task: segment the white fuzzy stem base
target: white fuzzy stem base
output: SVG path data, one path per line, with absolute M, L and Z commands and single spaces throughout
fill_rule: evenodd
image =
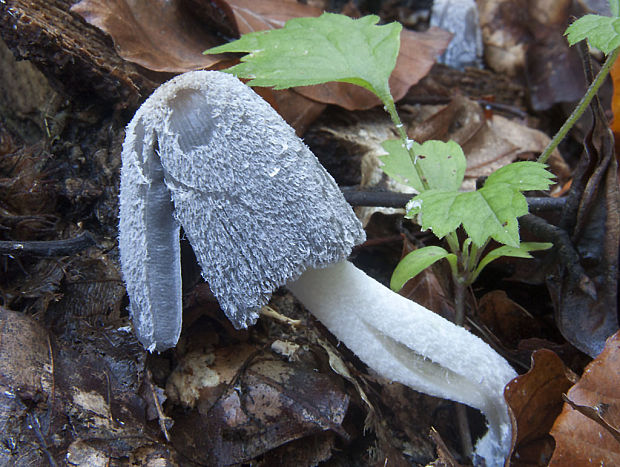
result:
M 418 391 L 463 403 L 482 411 L 487 418 L 489 431 L 476 445 L 476 454 L 484 458 L 488 466 L 502 465 L 510 450 L 511 428 L 508 410 L 503 396 L 504 386 L 517 375 L 510 365 L 487 344 L 463 328 L 459 327 L 427 309 L 395 293 L 372 278 L 347 261 L 322 269 L 312 269 L 305 272 L 297 281 L 287 284 L 292 293 L 341 341 L 372 369 L 385 378 L 404 384 Z

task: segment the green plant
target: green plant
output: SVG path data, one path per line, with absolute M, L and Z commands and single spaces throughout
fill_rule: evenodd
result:
M 539 162 L 545 163 L 551 154 L 585 111 L 603 83 L 620 52 L 620 0 L 608 0 L 612 17 L 589 14 L 578 19 L 568 27 L 565 33 L 568 41 L 571 46 L 583 40 L 587 39 L 590 44 L 603 52 L 607 57 L 601 69 L 574 110 L 550 142 L 538 159 Z
M 446 238 L 449 250 L 434 246 L 418 249 L 406 256 L 396 268 L 390 285 L 397 291 L 408 280 L 438 260 L 445 259 L 450 263 L 456 287 L 457 307 L 457 322 L 462 323 L 462 304 L 463 290 L 472 283 L 487 264 L 502 256 L 531 257 L 528 252 L 549 248 L 549 243 L 520 243 L 517 218 L 529 212 L 522 191 L 548 189 L 552 176 L 541 162 L 519 162 L 505 166 L 489 177 L 483 188 L 473 192 L 458 192 L 464 176 L 466 163 L 462 148 L 455 142 L 428 141 L 421 145 L 407 137 L 389 90 L 388 79 L 395 66 L 400 44 L 401 24 L 377 25 L 379 17 L 369 16 L 356 20 L 340 15 L 326 13 L 317 18 L 301 18 L 288 21 L 283 29 L 250 33 L 233 42 L 210 49 L 205 53 L 246 52 L 240 63 L 226 71 L 251 80 L 248 84 L 256 86 L 272 86 L 278 89 L 337 81 L 352 83 L 370 90 L 382 101 L 396 128 L 400 139 L 385 142 L 383 146 L 388 154 L 383 157 L 383 169 L 387 174 L 416 189 L 420 193 L 408 203 L 407 217 L 416 218 L 424 229 L 429 229 L 439 238 Z M 491 238 L 504 245 L 482 256 Z M 462 225 L 468 237 L 462 242 L 458 241 L 457 230 Z

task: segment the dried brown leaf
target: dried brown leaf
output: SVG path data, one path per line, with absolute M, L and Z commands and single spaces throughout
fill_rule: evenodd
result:
M 487 293 L 479 300 L 478 307 L 478 315 L 480 319 L 504 344 L 512 348 L 516 348 L 520 341 L 525 338 L 536 334 L 541 330 L 539 325 L 529 312 L 509 298 L 505 291 L 501 290 L 496 290 Z
M 321 9 L 299 3 L 295 0 L 218 0 L 217 3 L 231 13 L 231 18 L 235 25 L 239 35 L 262 30 L 282 28 L 287 20 L 298 17 L 313 17 L 320 16 L 322 12 Z
M 572 408 L 570 404 L 565 404 L 561 414 L 554 423 L 551 434 L 556 439 L 556 448 L 549 465 L 554 466 L 597 465 L 620 465 L 620 443 L 609 429 L 600 423 Z M 598 357 L 587 366 L 579 382 L 572 387 L 567 395 L 573 404 L 590 408 L 600 416 L 617 431 L 620 426 L 620 349 L 620 333 L 618 332 L 607 340 L 605 348 Z
M 485 61 L 494 71 L 524 78 L 527 82 L 532 107 L 537 110 L 544 110 L 559 102 L 570 102 L 578 100 L 586 89 L 578 55 L 575 50 L 571 49 L 563 36 L 570 15 L 579 15 L 577 10 L 572 9 L 572 0 L 541 0 L 525 3 L 519 0 L 479 0 L 480 21 L 485 49 Z
M 341 424 L 348 408 L 349 398 L 332 378 L 298 363 L 292 364 L 267 354 L 248 362 L 214 402 L 202 400 L 202 391 L 196 408 L 192 410 L 177 410 L 173 415 L 175 422 L 174 428 L 171 432 L 173 442 L 185 456 L 197 462 L 208 465 L 227 465 L 245 462 L 289 442 L 329 430 L 348 438 Z
M 34 321 L 30 316 L 0 307 L 0 384 L 7 386 L 18 393 L 20 397 L 30 399 L 50 391 L 53 385 L 51 345 L 47 333 L 44 328 Z
M 483 110 L 477 102 L 462 96 L 457 96 L 446 106 L 440 108 L 434 114 L 420 122 L 411 125 L 408 131 L 409 137 L 420 142 L 430 139 L 453 140 L 462 146 L 467 158 L 467 168 L 462 189 L 472 191 L 475 187 L 476 179 L 485 176 L 523 156 L 542 152 L 550 140 L 548 136 L 540 131 L 526 126 L 518 121 L 495 115 L 490 118 L 486 118 Z M 548 163 L 564 176 L 568 171 L 559 151 L 555 150 Z
M 511 462 L 511 466 L 538 465 L 545 465 L 553 450 L 553 441 L 549 435 L 549 431 L 555 419 L 562 409 L 562 395 L 573 384 L 568 376 L 570 372 L 565 367 L 561 359 L 552 351 L 544 349 L 533 352 L 531 359 L 531 369 L 525 375 L 519 376 L 510 382 L 505 389 L 505 396 L 513 415 L 513 452 Z
M 591 103 L 594 119 L 592 128 L 584 140 L 585 150 L 575 170 L 571 186 L 559 225 L 570 236 L 580 261 L 572 264 L 556 260 L 553 274 L 547 282 L 554 305 L 557 325 L 565 338 L 579 349 L 592 357 L 596 356 L 602 351 L 606 339 L 618 330 L 618 260 L 620 241 L 620 191 L 617 175 L 618 168 L 613 139 L 604 111 L 599 101 L 595 99 Z
M 71 11 L 79 14 L 89 23 L 99 28 L 111 36 L 119 55 L 126 60 L 135 63 L 153 71 L 177 73 L 212 67 L 222 60 L 222 56 L 212 55 L 202 55 L 203 51 L 220 43 L 191 12 L 182 8 L 180 0 L 167 1 L 163 0 L 113 0 L 109 1 L 99 0 L 83 0 L 71 7 Z

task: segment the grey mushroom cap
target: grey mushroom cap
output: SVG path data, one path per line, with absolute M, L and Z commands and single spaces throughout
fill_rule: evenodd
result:
M 181 286 L 178 224 L 182 227 L 194 250 L 204 277 L 231 323 L 238 328 L 253 324 L 276 288 L 296 279 L 308 268 L 319 268 L 344 260 L 353 247 L 366 239 L 363 229 L 332 178 L 286 122 L 259 96 L 232 75 L 213 71 L 197 71 L 183 74 L 160 86 L 139 109 L 127 128 L 122 154 L 119 239 L 122 269 L 131 303 L 131 313 L 139 340 L 150 350 L 162 350 L 176 345 L 181 325 Z

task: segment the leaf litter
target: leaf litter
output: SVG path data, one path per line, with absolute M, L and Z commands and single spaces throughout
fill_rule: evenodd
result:
M 127 332 L 122 330 L 124 321 L 105 321 L 103 335 L 100 334 L 101 324 L 96 322 L 97 317 L 110 313 L 109 318 L 113 320 L 118 318 L 112 315 L 118 314 L 119 299 L 115 289 L 118 285 L 114 282 L 114 268 L 109 269 L 111 273 L 105 279 L 113 282 L 108 290 L 98 289 L 99 285 L 93 289 L 88 286 L 77 281 L 73 283 L 69 281 L 69 287 L 65 288 L 64 280 L 65 264 L 56 264 L 49 273 L 44 273 L 50 268 L 43 267 L 47 265 L 51 267 L 52 261 L 41 262 L 40 267 L 29 269 L 26 263 L 27 268 L 33 276 L 33 280 L 28 283 L 24 283 L 20 293 L 20 298 L 11 302 L 16 308 L 25 308 L 42 317 L 48 309 L 52 312 L 49 317 L 57 320 L 62 310 L 62 306 L 66 305 L 70 315 L 80 324 L 74 324 L 64 320 L 59 321 L 66 330 L 55 335 L 57 331 L 53 328 L 49 330 L 45 329 L 30 319 L 22 320 L 20 316 L 7 311 L 8 315 L 4 318 L 3 323 L 13 323 L 13 328 L 5 327 L 2 342 L 4 346 L 12 343 L 17 350 L 12 353 L 4 350 L 8 347 L 3 347 L 2 356 L 12 356 L 7 360 L 2 361 L 12 363 L 12 367 L 2 366 L 2 385 L 8 384 L 7 391 L 3 392 L 3 408 L 8 408 L 10 412 L 2 412 L 15 415 L 16 418 L 5 417 L 0 419 L 2 426 L 12 430 L 19 430 L 29 439 L 32 444 L 41 447 L 30 454 L 22 453 L 36 463 L 40 463 L 47 456 L 55 456 L 62 452 L 63 447 L 48 447 L 40 441 L 47 439 L 50 427 L 58 426 L 59 414 L 53 412 L 51 419 L 45 420 L 46 414 L 37 407 L 41 400 L 50 400 L 57 404 L 54 409 L 61 412 L 64 410 L 72 415 L 72 423 L 78 427 L 78 434 L 84 438 L 73 440 L 65 450 L 76 463 L 79 459 L 97 459 L 106 460 L 113 459 L 121 453 L 127 453 L 139 446 L 144 451 L 142 459 L 146 459 L 150 455 L 158 459 L 170 461 L 174 456 L 166 449 L 162 450 L 155 441 L 159 439 L 158 429 L 151 426 L 144 430 L 145 424 L 140 415 L 135 415 L 131 427 L 140 427 L 139 436 L 143 436 L 140 441 L 132 442 L 130 446 L 114 445 L 104 446 L 83 440 L 90 436 L 97 435 L 97 431 L 103 427 L 109 428 L 110 416 L 116 416 L 118 410 L 124 413 L 135 411 L 135 404 L 143 403 L 135 398 L 135 394 L 143 394 L 136 389 L 142 380 L 142 371 L 145 367 L 144 355 L 135 348 L 135 343 Z M 525 396 L 531 396 L 542 392 L 542 402 L 535 402 L 533 398 L 526 398 L 518 403 L 514 401 L 510 403 L 514 410 L 518 405 L 520 412 L 516 419 L 519 427 L 517 447 L 515 452 L 523 459 L 529 453 L 549 452 L 547 448 L 548 444 L 548 428 L 545 424 L 548 420 L 552 420 L 559 403 L 557 397 L 558 393 L 563 391 L 568 381 L 561 376 L 566 373 L 562 362 L 549 351 L 543 351 L 534 353 L 532 369 L 528 375 L 537 373 L 538 382 L 526 382 L 527 379 L 514 381 L 510 388 L 518 388 L 522 394 L 525 390 Z M 607 353 L 610 343 L 595 362 L 603 362 L 605 371 L 597 373 L 592 371 L 590 367 L 586 371 L 582 380 L 585 386 L 587 380 L 591 383 L 597 396 L 592 399 L 584 399 L 579 397 L 579 391 L 571 391 L 568 396 L 572 403 L 572 409 L 565 408 L 566 411 L 579 412 L 579 416 L 583 417 L 582 412 L 590 415 L 590 420 L 596 425 L 589 425 L 589 429 L 594 433 L 605 433 L 618 428 L 617 410 L 612 403 L 608 402 L 608 394 L 603 392 L 601 388 L 606 387 L 606 383 L 602 383 L 606 376 L 612 376 L 610 386 L 613 394 L 613 388 L 618 386 L 613 376 L 617 374 L 617 362 Z M 309 450 L 304 452 L 303 462 L 295 463 L 295 465 L 312 464 L 329 458 L 334 455 L 334 447 L 343 445 L 338 437 L 344 435 L 337 426 L 329 425 L 335 421 L 326 419 L 318 422 L 318 425 L 329 426 L 335 429 L 308 437 L 303 437 L 298 441 L 293 441 L 279 448 L 270 450 L 268 449 L 275 446 L 285 438 L 274 437 L 271 444 L 267 443 L 263 446 L 251 445 L 255 453 L 265 449 L 269 451 L 264 456 L 272 455 L 271 459 L 278 459 L 278 462 L 285 462 L 294 459 L 292 452 L 285 452 L 287 446 L 295 450 L 303 450 L 305 445 Z M 166 71 L 177 72 L 189 67 L 195 67 L 214 66 L 215 64 L 204 65 L 213 57 L 204 56 L 200 53 L 206 47 L 202 44 L 199 51 L 197 47 L 189 47 L 191 53 L 187 55 L 182 54 L 178 57 L 174 57 L 185 45 L 171 44 L 171 50 L 162 54 L 157 50 L 148 50 L 151 45 L 137 42 L 133 44 L 119 46 L 121 51 L 129 50 L 127 57 L 134 55 L 139 60 L 143 60 L 144 67 L 156 71 Z M 411 402 L 412 393 L 401 387 L 393 385 L 389 386 L 381 386 L 385 394 L 390 391 L 395 391 L 391 399 L 386 394 L 384 402 L 376 396 L 376 381 L 367 381 L 364 374 L 357 391 L 343 391 L 339 387 L 343 382 L 336 383 L 334 387 L 341 403 L 347 396 L 356 399 L 355 393 L 364 394 L 363 398 L 375 407 L 379 415 L 389 412 L 384 405 L 385 402 L 398 401 L 393 407 L 402 407 L 397 417 L 403 417 L 403 413 L 408 411 L 411 406 L 417 403 L 421 408 L 420 414 L 424 414 L 424 409 L 429 407 L 429 403 L 425 401 Z M 251 396 L 263 396 L 281 383 L 281 374 L 290 371 L 294 377 L 297 373 L 304 375 L 304 370 L 298 370 L 293 362 L 283 363 L 268 352 L 266 356 L 266 363 L 258 370 L 247 374 L 248 379 L 243 381 L 245 388 L 251 388 Z M 424 452 L 427 456 L 433 454 L 428 451 L 429 445 L 423 443 L 418 446 L 418 450 L 416 455 L 416 447 L 410 443 L 401 441 L 406 438 L 413 439 L 417 436 L 422 428 L 416 426 L 415 430 L 411 428 L 415 423 L 415 417 L 397 423 L 401 431 L 392 432 L 384 427 L 382 432 L 380 428 L 376 428 L 378 436 L 381 440 L 383 452 L 389 452 L 395 456 L 389 459 L 401 458 L 404 462 L 403 452 L 407 454 L 407 459 L 415 458 L 420 452 Z M 598 192 L 592 189 L 598 185 L 597 180 L 605 180 L 608 185 L 605 192 L 609 198 L 614 193 L 609 194 L 610 190 L 613 190 L 613 186 L 610 182 L 612 170 L 607 171 L 588 182 L 584 191 L 586 195 L 581 206 L 581 214 L 577 216 L 576 229 L 577 234 L 587 229 L 588 223 L 601 222 L 601 218 L 605 217 L 598 212 L 589 217 L 589 211 L 600 199 Z M 257 351 L 261 349 L 254 341 L 249 344 L 242 341 L 248 339 L 248 335 L 229 334 L 221 331 L 219 333 L 213 332 L 208 336 L 216 343 L 216 348 L 209 352 L 229 352 L 233 354 L 237 353 L 237 358 L 245 355 L 243 348 L 249 348 Z M 525 129 L 522 132 L 523 137 L 518 144 L 511 140 L 507 147 L 509 152 L 516 150 L 517 157 L 527 158 L 529 153 L 535 153 L 540 151 L 540 147 L 547 143 L 537 140 L 537 135 L 526 132 L 525 128 L 530 129 L 522 121 L 517 124 Z M 168 357 L 162 358 L 154 358 L 150 361 L 153 366 L 155 383 L 160 389 L 167 386 L 165 385 L 172 368 L 164 369 L 173 360 Z M 208 396 L 204 388 L 198 390 L 196 401 L 203 401 L 203 407 L 212 404 L 214 399 L 216 404 L 233 401 L 238 393 L 238 387 L 225 385 L 219 389 L 224 390 L 226 397 L 218 399 Z M 560 442 L 556 437 L 557 450 L 559 455 L 567 454 L 571 456 L 579 455 L 585 452 L 591 446 L 585 445 L 581 439 L 576 442 L 566 440 L 559 435 Z M 239 378 L 246 378 L 244 371 L 248 368 L 238 363 L 233 364 L 228 360 L 224 360 L 221 369 L 216 371 L 229 374 L 223 380 L 232 381 Z M 105 297 L 104 302 L 93 306 L 95 304 L 88 305 L 94 315 L 86 318 L 79 316 L 79 311 L 76 304 L 89 295 L 91 290 L 95 296 Z M 276 2 L 253 2 L 257 8 L 264 8 L 258 14 L 265 17 L 268 24 L 277 25 L 283 21 L 276 17 L 272 4 Z M 223 11 L 228 4 L 236 18 L 241 18 L 241 12 L 251 14 L 251 9 L 246 2 L 222 2 L 216 2 Z M 80 270 L 85 270 L 97 264 L 96 255 L 94 261 L 90 260 L 74 263 L 69 269 L 67 277 L 71 279 L 79 279 Z M 358 381 L 357 377 L 361 375 L 359 364 L 347 367 L 346 372 L 339 366 L 336 372 L 349 381 L 353 380 Z M 347 411 L 349 415 L 353 414 L 363 418 L 368 402 L 359 404 L 353 400 L 349 404 Z M 23 229 L 14 231 L 26 234 L 42 235 L 37 229 L 44 224 L 22 224 Z M 176 412 L 183 404 L 176 408 L 171 397 L 166 403 L 165 410 L 174 412 L 176 422 L 180 424 L 184 417 Z M 475 102 L 477 116 L 473 119 L 478 125 L 485 124 L 488 128 L 488 119 L 478 104 Z M 226 452 L 229 447 L 221 445 L 219 453 L 231 459 L 240 459 L 244 457 L 236 455 L 235 447 Z M 51 209 L 44 208 L 39 214 L 46 222 L 52 218 L 44 216 L 58 216 L 55 207 Z M 198 317 L 194 322 L 193 329 L 202 329 L 202 324 L 205 319 L 210 320 L 210 317 L 205 318 L 201 311 L 195 311 Z M 277 336 L 281 337 L 287 334 L 272 323 L 263 325 Z M 57 372 L 55 376 L 57 384 L 54 388 L 54 392 L 50 392 L 50 368 L 56 368 Z M 363 139 L 362 135 L 365 130 L 362 124 L 355 133 L 347 138 L 352 141 Z M 36 278 L 49 275 L 49 280 L 44 283 L 45 287 L 39 289 L 35 288 Z M 60 292 L 67 294 L 65 303 L 61 302 L 61 306 L 50 307 L 50 303 L 60 298 Z M 447 135 L 446 128 L 454 131 L 458 129 L 458 125 L 446 124 L 444 119 L 443 128 L 440 124 L 440 131 Z M 307 344 L 302 338 L 290 336 L 286 341 L 294 341 L 303 349 Z M 172 27 L 174 23 L 181 24 L 178 19 L 183 19 L 182 14 L 172 13 L 168 19 L 175 19 L 168 25 Z M 179 363 L 179 368 L 183 368 L 183 360 L 188 354 L 179 353 L 174 359 Z M 281 300 L 282 307 L 292 314 L 299 313 L 295 309 L 284 306 L 286 299 L 276 298 L 276 300 Z M 213 421 L 203 417 L 203 420 L 192 419 L 192 422 L 198 425 L 187 425 L 195 427 L 207 422 Z M 323 393 L 309 398 L 311 402 L 320 401 L 329 393 Z M 13 359 L 14 352 L 19 352 L 29 360 L 25 363 L 17 358 Z M 24 388 L 23 392 L 16 397 L 11 396 L 13 388 L 18 387 Z M 101 348 L 105 349 L 104 354 L 115 354 L 111 358 L 100 361 L 99 357 L 102 353 Z M 518 339 L 532 333 L 524 331 L 518 335 L 513 337 L 512 346 Z M 501 125 L 496 133 L 501 136 L 511 132 Z M 493 163 L 483 158 L 481 164 L 471 164 L 475 167 L 482 166 L 489 166 Z M 334 361 L 347 362 L 351 361 L 351 356 L 346 354 L 344 358 L 337 357 Z M 86 349 L 85 355 L 80 355 L 74 351 L 73 347 Z M 611 164 L 608 152 L 603 151 L 602 165 L 606 159 Z M 90 341 L 85 344 L 79 341 L 86 335 L 91 335 Z M 250 425 L 240 425 L 242 431 L 256 429 Z M 120 433 L 130 436 L 136 436 L 136 432 L 127 430 Z M 331 102 L 332 97 L 314 97 L 315 99 Z M 561 416 L 555 428 L 562 426 L 566 421 Z M 549 42 L 542 40 L 539 45 L 543 51 Z M 301 6 L 291 2 L 286 2 L 292 5 L 290 9 L 297 10 Z M 335 103 L 339 103 L 337 99 L 345 99 L 338 95 L 344 92 L 338 89 Z M 117 346 L 116 350 L 102 342 L 105 340 Z M 469 174 L 472 181 L 484 174 Z M 492 144 L 503 144 L 502 140 L 491 139 Z M 71 385 L 79 388 L 78 392 L 67 390 Z M 593 234 L 588 237 L 588 242 L 593 242 L 597 234 Z M 302 426 L 298 433 L 300 435 L 305 434 L 304 430 L 310 428 Z M 100 19 L 101 23 L 109 12 L 102 12 Z M 215 326 L 221 328 L 222 321 L 214 320 Z M 579 339 L 588 339 L 587 329 Z M 193 355 L 210 355 L 204 351 L 196 352 Z M 545 423 L 539 424 L 534 421 L 545 417 Z M 238 27 L 228 25 L 228 30 L 234 32 Z M 276 389 L 275 395 L 276 399 L 281 396 L 280 389 Z M 128 21 L 129 15 L 120 15 L 120 19 Z M 533 57 L 535 48 L 531 46 L 528 52 Z M 435 409 L 441 412 L 441 403 L 437 402 Z M 158 53 L 160 58 L 164 57 L 163 63 L 157 64 Z M 21 379 L 17 379 L 23 369 L 27 369 Z M 24 401 L 35 406 L 34 410 L 25 405 Z M 37 425 L 41 428 L 38 434 L 32 427 Z M 354 102 L 359 98 L 358 102 L 362 102 L 360 97 L 354 97 L 349 99 Z M 355 436 L 359 434 L 353 429 L 348 435 Z M 563 174 L 570 174 L 570 170 L 565 166 Z M 162 41 L 153 36 L 156 44 L 160 45 Z M 613 448 L 604 447 L 608 452 L 614 454 Z M 431 47 L 438 47 L 439 41 L 431 43 Z M 605 235 L 612 240 L 614 234 L 610 232 Z M 338 352 L 343 349 L 332 347 L 332 352 Z M 554 170 L 561 180 L 563 180 L 559 170 Z M 102 270 L 95 266 L 94 273 L 97 274 Z M 497 157 L 497 151 L 494 155 L 489 152 L 489 158 Z M 313 360 L 315 365 L 322 368 L 320 362 Z M 231 15 L 224 15 L 226 21 L 230 21 Z M 497 115 L 492 115 L 491 119 L 498 122 Z M 152 22 L 149 27 L 156 28 L 156 22 Z M 50 354 L 50 347 L 46 343 L 51 342 L 51 347 L 54 351 Z M 117 11 L 124 11 L 125 7 L 121 5 Z M 213 45 L 221 40 L 214 40 L 212 36 L 209 40 L 213 40 Z M 123 26 L 117 25 L 111 28 L 122 29 Z M 302 108 L 306 104 L 298 104 L 297 109 Z M 226 31 L 226 27 L 222 26 L 219 32 Z M 432 120 L 428 123 L 432 131 L 433 125 Z M 130 31 L 137 26 L 133 25 L 126 30 Z M 583 426 L 583 420 L 579 419 L 579 426 Z M 396 438 L 392 437 L 394 432 L 399 433 Z M 278 14 L 287 9 L 279 8 Z M 178 31 L 180 38 L 185 31 Z M 88 282 L 97 278 L 87 277 Z M 559 66 L 556 61 L 553 66 L 554 69 Z M 114 366 L 109 362 L 117 362 L 118 366 Z M 581 178 L 586 178 L 592 174 L 588 173 Z M 452 456 L 446 454 L 441 457 L 449 458 Z M 552 87 L 557 90 L 558 86 L 554 83 Z M 174 64 L 170 69 L 166 68 L 169 64 Z M 595 143 L 599 134 L 595 132 Z M 77 202 L 77 196 L 70 201 Z M 600 417 L 598 421 L 591 420 L 596 417 Z M 192 18 L 192 23 L 196 23 L 196 18 Z M 201 407 L 200 402 L 196 402 L 197 407 Z M 226 409 L 235 405 L 225 405 Z M 445 426 L 450 426 L 450 422 L 445 422 Z M 603 427 L 602 423 L 607 423 L 608 427 Z M 93 10 L 92 15 L 100 14 Z M 569 95 L 563 90 L 560 94 Z M 456 140 L 461 137 L 453 134 Z M 56 353 L 55 345 L 58 345 L 58 352 Z M 188 433 L 190 435 L 195 437 L 196 433 Z M 414 58 L 413 61 L 422 60 L 419 58 Z M 54 357 L 54 361 L 50 360 L 50 355 Z M 84 428 L 90 423 L 90 429 Z M 524 320 L 523 315 L 517 320 Z M 202 336 L 197 331 L 196 337 Z M 467 139 L 467 132 L 462 132 L 465 136 Z M 188 342 L 190 346 L 197 343 Z M 431 59 L 428 68 L 433 64 Z M 198 416 L 195 412 L 189 415 Z M 534 316 L 534 320 L 538 320 L 538 316 Z M 121 419 L 119 419 L 127 423 L 127 419 Z M 239 20 L 236 25 L 244 22 Z M 450 122 L 454 122 L 455 120 L 446 119 Z M 466 139 L 465 145 L 471 140 Z M 467 150 L 468 158 L 471 151 Z M 348 104 L 342 104 L 346 109 Z M 310 452 L 315 451 L 314 457 Z M 156 21 L 152 17 L 149 21 Z M 119 327 L 114 328 L 111 323 Z M 17 336 L 22 339 L 16 341 Z M 408 88 L 405 82 L 404 89 Z M 535 388 L 544 388 L 539 391 Z M 31 428 L 26 427 L 28 422 Z M 545 344 L 551 346 L 552 342 Z M 295 111 L 294 105 L 291 112 Z M 310 342 L 315 342 L 313 337 Z M 125 353 L 125 358 L 120 354 Z M 250 413 L 255 416 L 255 411 Z M 395 451 L 394 446 L 399 446 Z M 415 45 L 409 49 L 415 49 Z M 426 74 L 427 68 L 422 74 Z M 53 201 L 52 197 L 47 201 Z M 530 380 L 536 380 L 532 376 Z M 170 395 L 174 391 L 170 389 Z M 200 451 L 197 455 L 203 455 Z M 473 132 L 476 136 L 478 131 Z M 548 76 L 543 78 L 549 80 Z M 34 306 L 32 300 L 36 301 Z M 194 30 L 190 28 L 186 31 Z M 577 72 L 582 71 L 577 68 Z M 73 272 L 77 276 L 72 276 Z M 603 272 L 600 277 L 604 277 Z M 103 340 L 98 339 L 103 336 Z M 593 362 L 592 367 L 596 367 Z M 80 371 L 75 371 L 76 367 Z M 327 374 L 331 374 L 328 369 Z M 242 413 L 245 408 L 240 412 L 235 413 Z M 405 432 L 406 436 L 401 435 Z M 505 28 L 509 30 L 510 26 Z M 364 120 L 363 116 L 360 120 Z M 26 305 L 30 305 L 29 309 Z M 521 339 L 521 343 L 525 340 Z M 15 433 L 20 431 L 12 431 Z M 346 102 L 346 99 L 341 102 Z

